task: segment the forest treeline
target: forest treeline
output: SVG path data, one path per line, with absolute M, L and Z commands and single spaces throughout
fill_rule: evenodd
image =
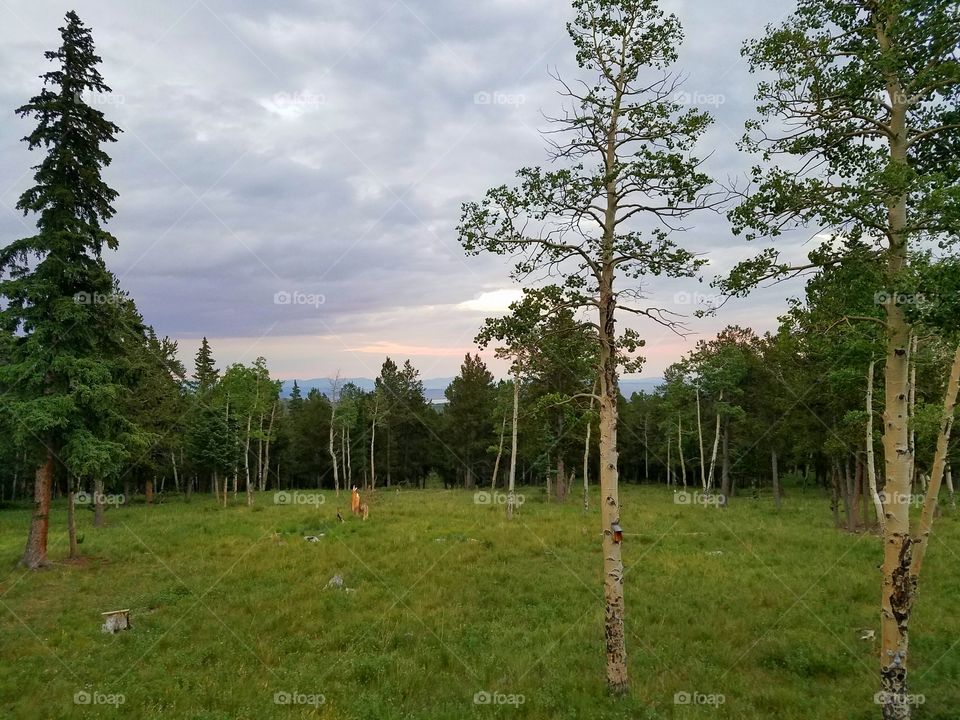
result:
M 247 501 L 255 490 L 421 487 L 507 488 L 512 437 L 514 383 L 518 390 L 516 483 L 543 489 L 549 499 L 561 502 L 597 473 L 597 416 L 592 397 L 595 381 L 592 330 L 569 312 L 533 312 L 529 298 L 514 304 L 508 316 L 490 319 L 477 337 L 480 345 L 497 344 L 500 356 L 513 358 L 511 377 L 497 381 L 479 354 L 467 353 L 441 404 L 427 401 L 417 368 L 386 357 L 371 392 L 331 378 L 328 388 L 303 394 L 295 380 L 288 397 L 281 397 L 281 382 L 271 376 L 266 359 L 218 368 L 210 343 L 204 338 L 189 370 L 177 358 L 177 342 L 159 337 L 141 318 L 132 299 L 115 289 L 108 302 L 124 333 L 111 411 L 117 414 L 113 434 L 98 437 L 116 453 L 102 452 L 103 464 L 77 467 L 56 463 L 56 494 L 72 489 L 153 500 L 160 493 L 210 492 L 223 502 Z M 620 398 L 620 468 L 624 481 L 715 491 L 726 501 L 737 496 L 786 495 L 783 478 L 800 488 L 820 488 L 830 499 L 836 523 L 854 529 L 876 524 L 867 464 L 880 454 L 881 402 L 870 389 L 883 386 L 882 335 L 873 319 L 880 319 L 879 264 L 843 262 L 808 282 L 804 298 L 793 299 L 776 332 L 763 334 L 731 325 L 669 367 L 659 390 Z M 952 347 L 932 331 L 912 339 L 912 436 L 917 455 L 913 479 L 920 499 L 932 462 Z M 3 434 L 0 492 L 6 501 L 32 499 L 35 461 L 13 427 Z M 838 322 L 841 307 L 860 319 Z M 948 501 L 953 504 L 952 473 L 947 472 Z M 527 332 L 510 334 L 505 328 L 521 326 Z

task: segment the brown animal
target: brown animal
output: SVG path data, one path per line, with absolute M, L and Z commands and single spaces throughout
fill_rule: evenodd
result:
M 365 521 L 368 519 L 369 511 L 369 507 L 367 503 L 361 503 L 359 510 L 362 515 L 362 520 Z

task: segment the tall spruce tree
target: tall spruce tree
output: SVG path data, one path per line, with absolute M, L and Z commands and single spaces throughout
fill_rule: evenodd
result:
M 102 59 L 96 55 L 91 34 L 74 12 L 69 12 L 61 32 L 62 46 L 44 54 L 56 67 L 41 76 L 45 87 L 16 113 L 37 120 L 36 128 L 23 139 L 31 150 L 44 149 L 47 156 L 35 167 L 34 184 L 21 195 L 16 207 L 25 214 L 36 214 L 36 234 L 12 242 L 0 251 L 0 295 L 5 303 L 0 315 L 3 331 L 15 335 L 7 363 L 0 370 L 0 382 L 4 386 L 3 410 L 12 421 L 15 440 L 26 448 L 35 465 L 35 507 L 22 564 L 32 569 L 46 564 L 51 488 L 57 458 L 64 447 L 80 447 L 93 437 L 87 427 L 98 399 L 110 395 L 111 375 L 103 363 L 107 339 L 114 336 L 109 301 L 114 283 L 100 256 L 104 246 L 115 250 L 117 239 L 102 226 L 115 214 L 112 204 L 118 194 L 103 181 L 100 171 L 111 162 L 101 145 L 115 141 L 119 128 L 83 99 L 87 93 L 110 93 L 97 68 Z

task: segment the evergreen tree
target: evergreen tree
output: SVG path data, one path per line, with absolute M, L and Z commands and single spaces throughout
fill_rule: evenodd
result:
M 35 167 L 34 184 L 21 195 L 16 207 L 26 214 L 37 214 L 37 233 L 10 243 L 0 251 L 0 295 L 4 301 L 0 317 L 3 332 L 14 335 L 8 362 L 0 370 L 0 382 L 4 389 L 3 408 L 12 422 L 15 437 L 35 462 L 35 507 L 22 564 L 34 569 L 45 564 L 50 497 L 55 461 L 65 447 L 90 458 L 94 453 L 78 450 L 97 437 L 90 424 L 98 406 L 109 405 L 109 398 L 115 391 L 106 361 L 117 333 L 109 301 L 114 283 L 101 258 L 103 246 L 116 249 L 117 239 L 102 226 L 115 214 L 112 204 L 118 194 L 102 180 L 101 171 L 111 161 L 100 145 L 113 141 L 120 129 L 84 101 L 84 94 L 110 92 L 100 74 L 91 33 L 74 12 L 69 12 L 61 32 L 62 46 L 44 55 L 57 66 L 42 76 L 44 86 L 40 93 L 16 111 L 19 116 L 35 118 L 37 127 L 23 139 L 31 150 L 43 148 L 47 156 Z

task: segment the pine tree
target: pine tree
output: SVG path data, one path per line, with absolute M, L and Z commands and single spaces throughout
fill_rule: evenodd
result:
M 72 11 L 60 31 L 63 43 L 58 50 L 44 53 L 57 67 L 41 76 L 45 84 L 40 93 L 16 111 L 19 116 L 36 118 L 36 128 L 24 139 L 30 149 L 46 149 L 46 157 L 35 167 L 34 184 L 21 195 L 16 207 L 25 214 L 37 214 L 37 234 L 14 241 L 0 251 L 0 294 L 4 302 L 0 320 L 4 332 L 15 334 L 9 362 L 0 369 L 4 410 L 12 420 L 15 440 L 26 448 L 35 465 L 35 507 L 22 564 L 32 569 L 45 564 L 51 488 L 56 459 L 65 447 L 75 448 L 79 455 L 92 456 L 88 442 L 97 439 L 87 426 L 92 414 L 89 409 L 103 403 L 113 392 L 109 368 L 105 366 L 110 341 L 117 336 L 109 300 L 114 282 L 102 259 L 103 246 L 115 249 L 118 241 L 102 226 L 115 214 L 112 204 L 118 194 L 102 180 L 101 171 L 111 161 L 100 145 L 114 141 L 120 129 L 84 101 L 84 94 L 109 92 L 96 66 L 102 61 L 95 53 L 91 32 Z
M 202 397 L 207 396 L 217 383 L 219 379 L 219 371 L 216 369 L 210 345 L 206 337 L 203 337 L 201 345 L 195 357 L 195 362 L 194 383 L 197 394 Z

